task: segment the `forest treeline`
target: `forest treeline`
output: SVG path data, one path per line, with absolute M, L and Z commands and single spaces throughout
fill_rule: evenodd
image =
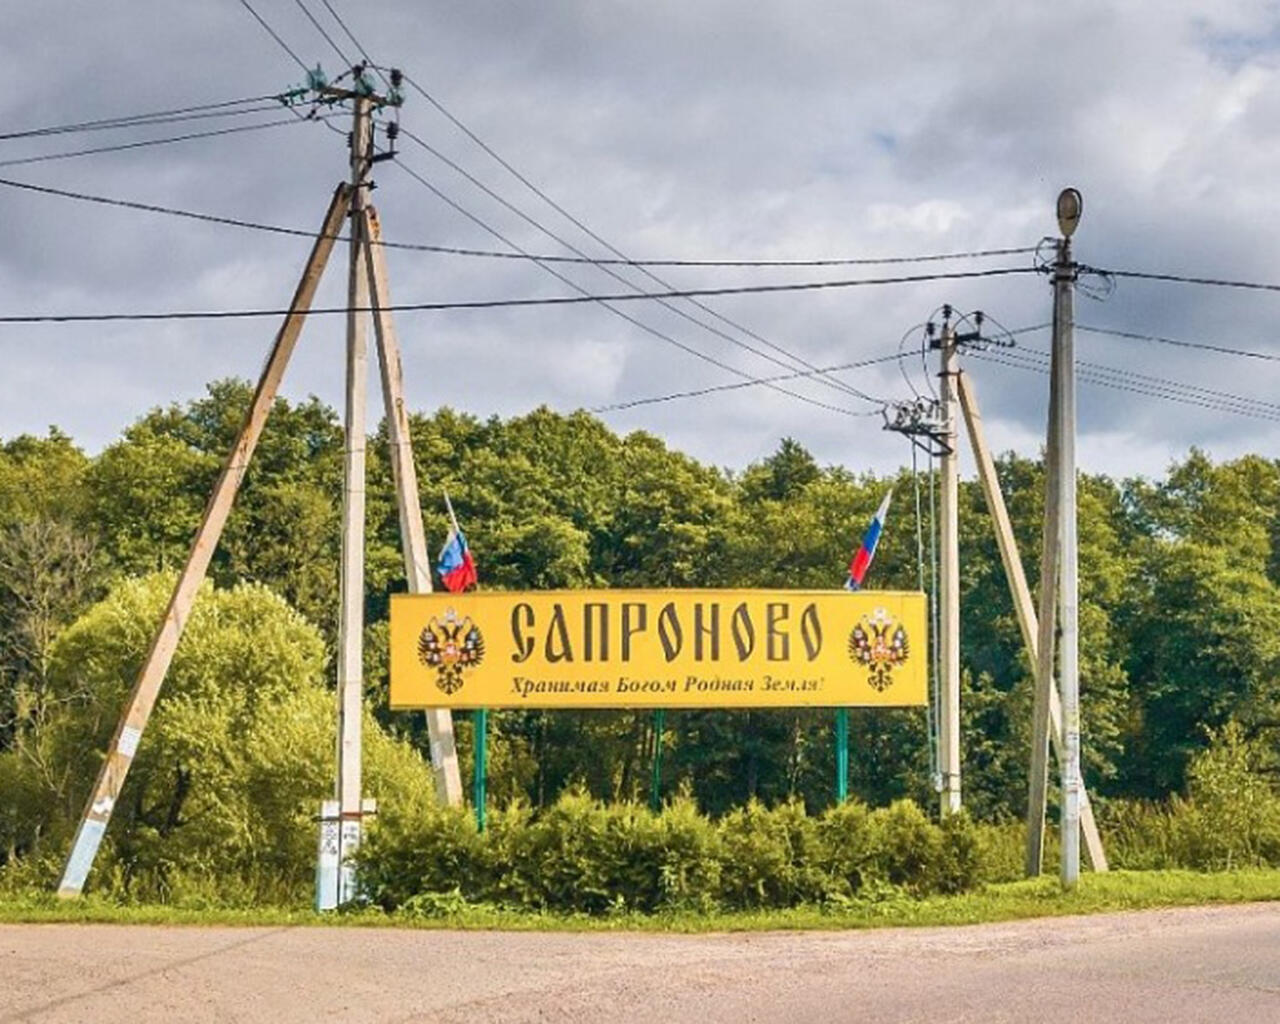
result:
M 868 587 L 914 589 L 918 580 L 915 484 L 909 470 L 887 477 L 819 465 L 800 444 L 784 438 L 773 455 L 738 472 L 702 464 L 643 431 L 621 436 L 587 413 L 560 414 L 543 408 L 515 418 L 482 420 L 446 409 L 411 418 L 429 544 L 437 548 L 447 527 L 441 492 L 447 488 L 478 562 L 481 586 L 511 588 L 647 587 L 838 587 L 853 548 L 888 486 L 896 493 Z M 203 399 L 148 412 L 93 457 L 56 429 L 0 444 L 0 819 L 0 839 L 10 852 L 31 846 L 32 836 L 74 817 L 164 599 L 168 573 L 180 566 L 251 392 L 243 381 L 221 381 Z M 1086 778 L 1097 797 L 1155 799 L 1184 790 L 1190 761 L 1228 721 L 1264 741 L 1280 727 L 1280 461 L 1252 455 L 1219 464 L 1194 449 L 1159 481 L 1083 475 L 1080 486 L 1081 670 Z M 174 669 L 185 678 L 164 700 L 194 702 L 190 721 L 172 707 L 132 799 L 143 843 L 190 818 L 183 801 L 200 773 L 239 771 L 253 800 L 320 799 L 329 789 L 330 718 L 342 469 L 341 422 L 333 410 L 314 400 L 277 404 L 212 565 L 215 593 Z M 981 819 L 1016 819 L 1024 809 L 1031 697 L 1030 672 L 979 486 L 965 481 L 960 493 L 964 790 L 966 806 Z M 717 816 L 756 797 L 769 806 L 797 799 L 816 812 L 831 804 L 834 758 L 830 711 L 675 711 L 666 716 L 662 788 Z M 537 809 L 575 787 L 606 801 L 647 798 L 653 735 L 651 713 L 506 711 L 490 715 L 490 796 L 499 805 L 519 796 Z M 410 754 L 427 750 L 423 716 L 387 710 L 386 623 L 389 593 L 405 589 L 384 433 L 370 438 L 366 685 L 381 773 L 430 788 Z M 875 807 L 902 798 L 933 804 L 928 727 L 923 710 L 858 710 L 852 714 L 850 792 Z M 1041 463 L 1008 453 L 997 464 L 1030 583 L 1037 585 L 1043 492 Z M 219 749 L 246 736 L 263 745 L 255 754 Z M 466 772 L 470 719 L 457 715 Z M 296 776 L 293 788 L 273 784 L 271 766 Z

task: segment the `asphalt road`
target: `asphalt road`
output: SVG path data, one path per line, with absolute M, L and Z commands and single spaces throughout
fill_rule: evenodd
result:
M 0 926 L 0 1022 L 146 1023 L 155 1021 L 290 1022 L 536 1021 L 679 1022 L 810 1021 L 1035 1022 L 1280 1022 L 1280 904 L 1199 908 L 952 928 L 702 935 L 504 933 L 342 928 L 195 928 L 87 925 Z

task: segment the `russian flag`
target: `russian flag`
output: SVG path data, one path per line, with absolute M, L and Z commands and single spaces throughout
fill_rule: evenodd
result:
M 438 557 L 437 571 L 445 588 L 450 592 L 459 593 L 478 583 L 476 566 L 465 537 L 459 527 L 450 502 L 446 492 L 445 498 L 451 522 L 451 529 Z
M 861 544 L 850 563 L 846 589 L 853 590 L 860 589 L 866 573 L 873 560 L 878 542 L 883 528 L 892 495 L 892 488 L 883 499 L 864 536 Z

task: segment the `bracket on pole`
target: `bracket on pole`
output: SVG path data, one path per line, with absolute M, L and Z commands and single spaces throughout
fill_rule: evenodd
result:
M 935 399 L 919 398 L 912 402 L 898 402 L 886 407 L 881 411 L 884 418 L 884 429 L 902 434 L 928 455 L 935 457 L 950 453 L 952 449 L 947 441 L 947 430 L 940 403 Z

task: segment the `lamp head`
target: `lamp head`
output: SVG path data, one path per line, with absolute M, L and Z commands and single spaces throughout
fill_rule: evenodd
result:
M 1058 224 L 1063 237 L 1070 238 L 1078 226 L 1083 210 L 1083 197 L 1077 189 L 1069 187 L 1058 194 L 1056 209 Z

